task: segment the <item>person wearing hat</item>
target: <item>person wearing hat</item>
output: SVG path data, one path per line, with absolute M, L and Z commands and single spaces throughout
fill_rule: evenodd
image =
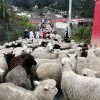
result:
M 24 36 L 24 38 L 28 38 L 29 40 L 29 34 L 27 29 L 25 29 Z

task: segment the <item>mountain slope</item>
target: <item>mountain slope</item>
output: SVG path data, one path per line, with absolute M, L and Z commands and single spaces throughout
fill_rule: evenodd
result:
M 37 4 L 39 7 L 50 6 L 50 5 L 54 8 L 61 10 L 63 10 L 68 11 L 69 7 L 69 0 L 7 0 L 10 2 L 19 7 L 23 7 L 21 8 L 26 9 L 28 10 L 32 7 Z M 72 4 L 72 12 L 73 16 L 78 15 L 78 16 L 87 17 L 93 17 L 94 13 L 94 7 L 95 1 L 93 0 L 71 0 L 73 1 Z M 57 5 L 51 5 L 55 3 L 56 3 L 57 1 Z

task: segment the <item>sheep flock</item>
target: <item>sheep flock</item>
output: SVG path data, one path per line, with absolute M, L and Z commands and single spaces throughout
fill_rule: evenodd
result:
M 77 43 L 76 41 L 72 40 L 68 41 L 64 41 L 60 35 L 49 34 L 49 38 L 29 39 L 25 39 L 19 38 L 15 41 L 12 41 L 4 44 L 0 46 L 0 100 L 54 100 L 55 97 L 59 91 L 63 91 L 62 92 L 65 98 L 65 100 L 100 100 L 100 49 L 85 43 Z

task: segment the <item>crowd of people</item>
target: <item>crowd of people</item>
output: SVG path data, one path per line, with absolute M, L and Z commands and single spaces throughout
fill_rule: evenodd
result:
M 40 33 L 38 29 L 34 34 L 33 30 L 29 30 L 31 31 L 29 33 L 27 29 L 25 29 L 24 36 L 24 38 L 32 39 L 33 38 L 37 38 L 38 39 L 40 35 Z
M 43 37 L 41 38 L 46 38 L 47 32 L 45 31 L 44 30 L 41 34 L 39 30 L 36 30 L 36 32 L 32 32 L 34 31 L 32 30 L 31 29 L 29 33 L 27 29 L 25 29 L 24 34 L 24 38 L 33 39 L 31 38 L 36 38 L 36 39 L 40 38 L 41 35 Z M 54 31 L 54 34 L 57 34 L 57 31 Z

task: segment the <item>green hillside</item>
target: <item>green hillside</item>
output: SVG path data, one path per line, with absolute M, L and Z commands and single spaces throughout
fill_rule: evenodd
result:
M 56 9 L 68 11 L 69 7 L 69 0 L 8 0 L 8 2 L 13 4 L 26 10 L 29 10 L 37 4 L 39 7 L 40 8 L 44 8 L 42 7 L 48 6 Z M 95 1 L 93 0 L 71 0 L 73 1 L 72 8 L 72 12 L 73 18 L 74 16 L 89 17 L 93 17 L 94 13 L 94 7 Z M 54 4 L 57 2 L 57 3 L 55 6 Z

